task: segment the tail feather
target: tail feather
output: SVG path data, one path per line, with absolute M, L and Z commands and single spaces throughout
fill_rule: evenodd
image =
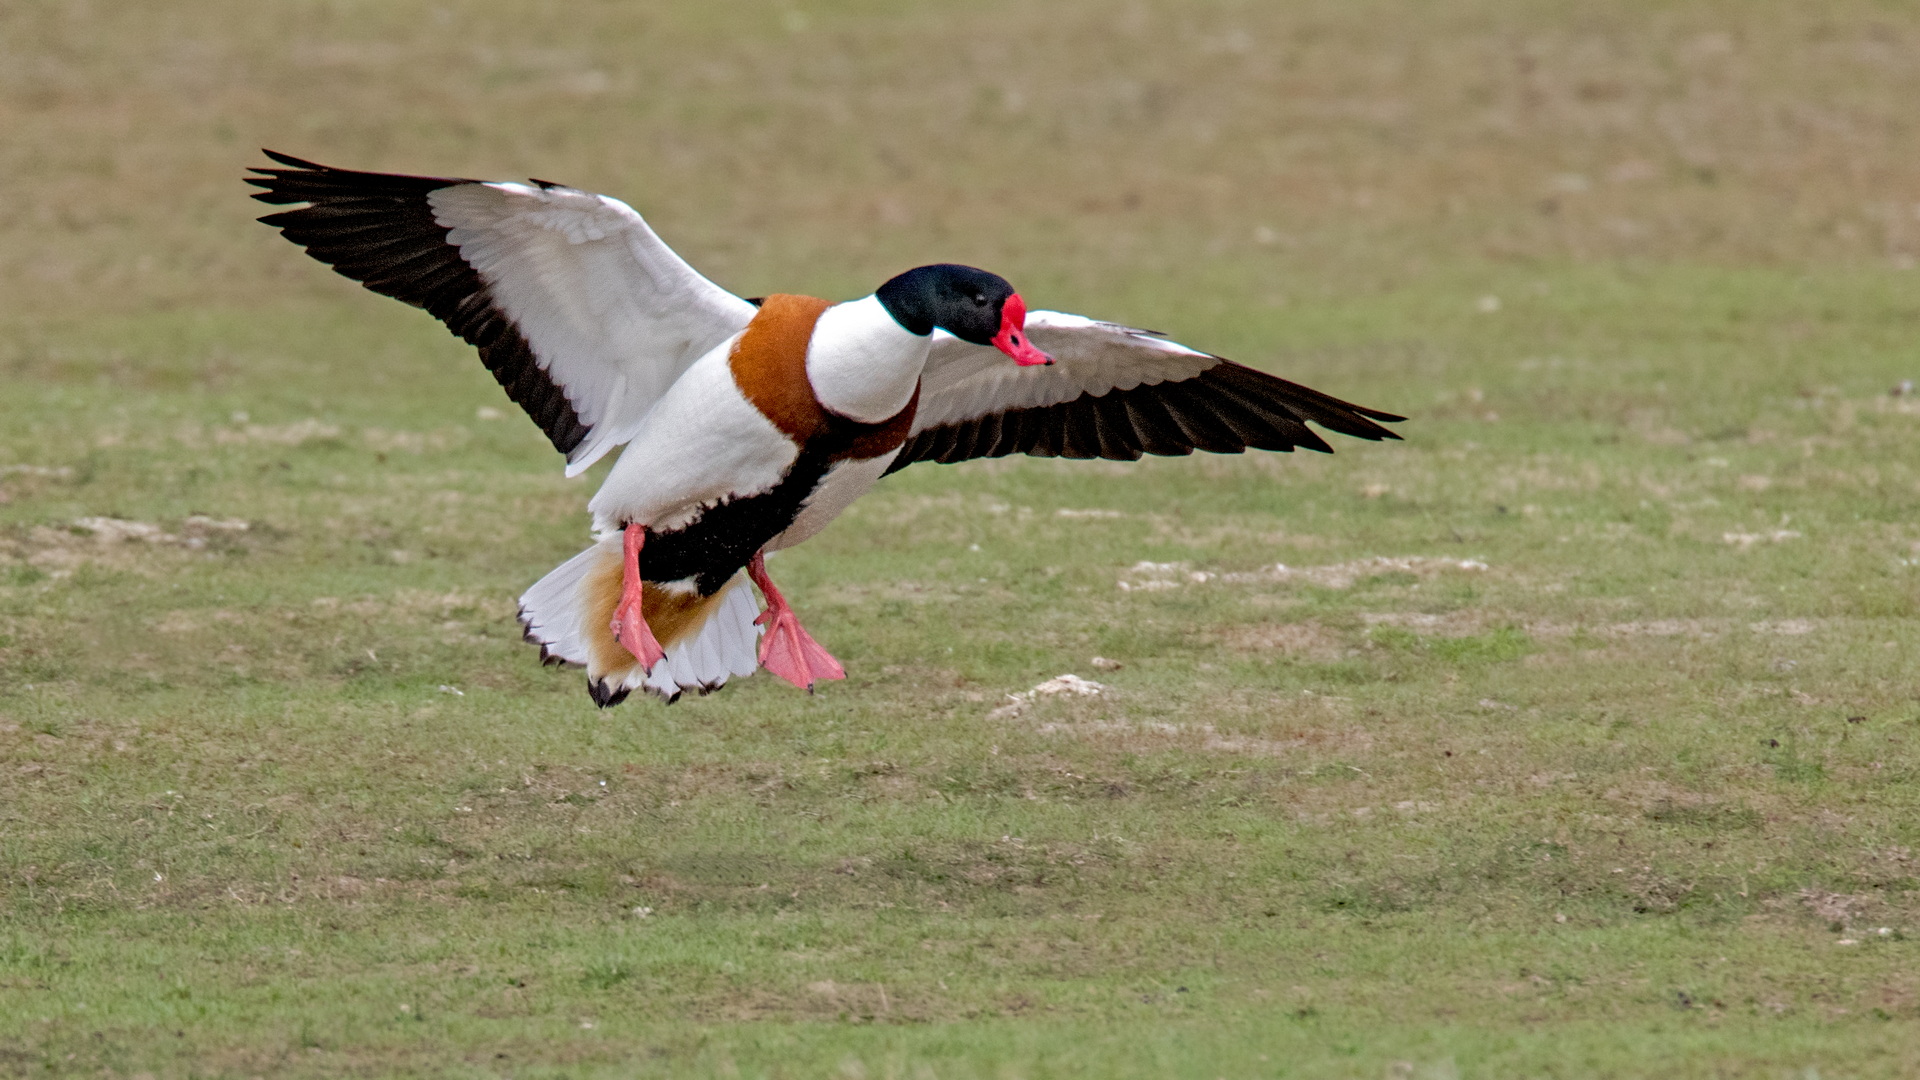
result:
M 588 576 L 605 559 L 604 542 L 585 550 L 546 575 L 520 597 L 518 615 L 526 641 L 540 646 L 542 663 L 582 666 L 588 663 L 588 645 L 578 607 L 578 596 Z
M 633 690 L 644 689 L 670 702 L 689 690 L 704 694 L 720 687 L 732 676 L 748 676 L 757 669 L 758 609 L 744 575 L 737 575 L 712 596 L 700 597 L 691 590 L 648 583 L 644 588 L 643 613 L 667 655 L 649 675 L 615 638 L 609 626 L 623 584 L 621 539 L 616 532 L 566 562 L 533 585 L 520 599 L 520 618 L 528 641 L 541 645 L 543 661 L 586 667 L 590 694 L 601 708 L 620 703 Z
M 670 701 L 689 688 L 705 693 L 722 686 L 730 676 L 749 676 L 758 668 L 757 637 L 753 623 L 759 611 L 744 577 L 737 577 L 718 594 L 719 599 L 697 631 L 675 643 L 664 643 L 667 655 L 642 682 L 645 688 Z

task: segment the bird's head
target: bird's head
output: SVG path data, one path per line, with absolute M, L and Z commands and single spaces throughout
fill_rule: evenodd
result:
M 1022 366 L 1052 364 L 1052 357 L 1032 344 L 1025 331 L 1026 305 L 1006 280 L 987 271 L 956 264 L 936 264 L 917 268 L 896 276 L 876 291 L 877 298 L 897 323 L 915 334 L 929 335 L 936 327 L 972 344 L 994 347 Z

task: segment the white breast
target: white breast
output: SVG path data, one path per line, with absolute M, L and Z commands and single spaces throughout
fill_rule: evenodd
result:
M 799 449 L 744 397 L 735 382 L 727 360 L 736 339 L 730 338 L 693 364 L 650 411 L 589 506 L 597 530 L 608 531 L 627 523 L 642 523 L 658 531 L 679 527 L 693 520 L 702 509 L 724 500 L 763 493 L 779 483 L 797 456 Z
M 817 400 L 831 412 L 865 423 L 877 423 L 893 417 L 907 404 L 924 369 L 931 343 L 930 337 L 913 334 L 894 320 L 875 295 L 831 307 L 818 318 L 811 338 L 806 362 L 807 374 Z

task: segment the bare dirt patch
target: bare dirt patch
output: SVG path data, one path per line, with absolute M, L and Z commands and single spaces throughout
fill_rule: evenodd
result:
M 1296 623 L 1267 623 L 1223 627 L 1212 636 L 1219 646 L 1232 651 L 1267 656 L 1278 655 L 1320 662 L 1338 660 L 1352 651 L 1340 633 L 1315 622 Z
M 1395 612 L 1362 612 L 1360 618 L 1367 627 L 1381 626 L 1407 630 L 1430 636 L 1447 637 L 1464 637 L 1476 635 L 1494 626 L 1514 625 L 1516 620 L 1499 612 L 1475 609 L 1464 609 L 1445 613 Z
M 1252 756 L 1277 757 L 1307 745 L 1305 738 L 1274 739 L 1222 733 L 1211 724 L 1178 724 L 1150 721 L 1094 720 L 1041 723 L 1034 729 L 1042 734 L 1103 743 L 1114 749 L 1132 753 L 1161 752 L 1172 750 Z
M 244 423 L 237 427 L 212 429 L 208 437 L 213 444 L 225 446 L 266 445 L 288 447 L 300 446 L 310 442 L 340 438 L 342 431 L 339 426 L 311 418 L 278 425 Z
M 1195 568 L 1187 562 L 1139 562 L 1127 570 L 1117 583 L 1122 591 L 1160 591 L 1216 582 L 1223 585 L 1252 586 L 1271 584 L 1305 584 L 1343 590 L 1366 578 L 1394 573 L 1410 574 L 1425 579 L 1444 573 L 1483 573 L 1490 568 L 1481 560 L 1418 556 L 1389 557 L 1378 556 L 1319 566 L 1293 568 L 1281 563 L 1248 572 L 1216 572 Z
M 471 434 L 465 428 L 445 427 L 423 432 L 367 427 L 361 433 L 362 440 L 369 448 L 381 453 L 400 453 L 418 455 L 455 449 L 467 442 Z
M 101 516 L 81 517 L 65 527 L 33 526 L 7 546 L 11 559 L 57 578 L 67 577 L 86 564 L 118 569 L 154 573 L 153 552 L 165 549 L 194 552 L 233 545 L 253 527 L 245 520 L 193 515 L 184 519 L 173 531 L 155 523 Z

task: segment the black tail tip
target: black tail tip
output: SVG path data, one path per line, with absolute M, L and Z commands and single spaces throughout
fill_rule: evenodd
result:
M 625 701 L 631 691 L 625 688 L 616 689 L 604 680 L 589 679 L 587 684 L 589 693 L 598 708 L 604 709 L 610 708 Z

